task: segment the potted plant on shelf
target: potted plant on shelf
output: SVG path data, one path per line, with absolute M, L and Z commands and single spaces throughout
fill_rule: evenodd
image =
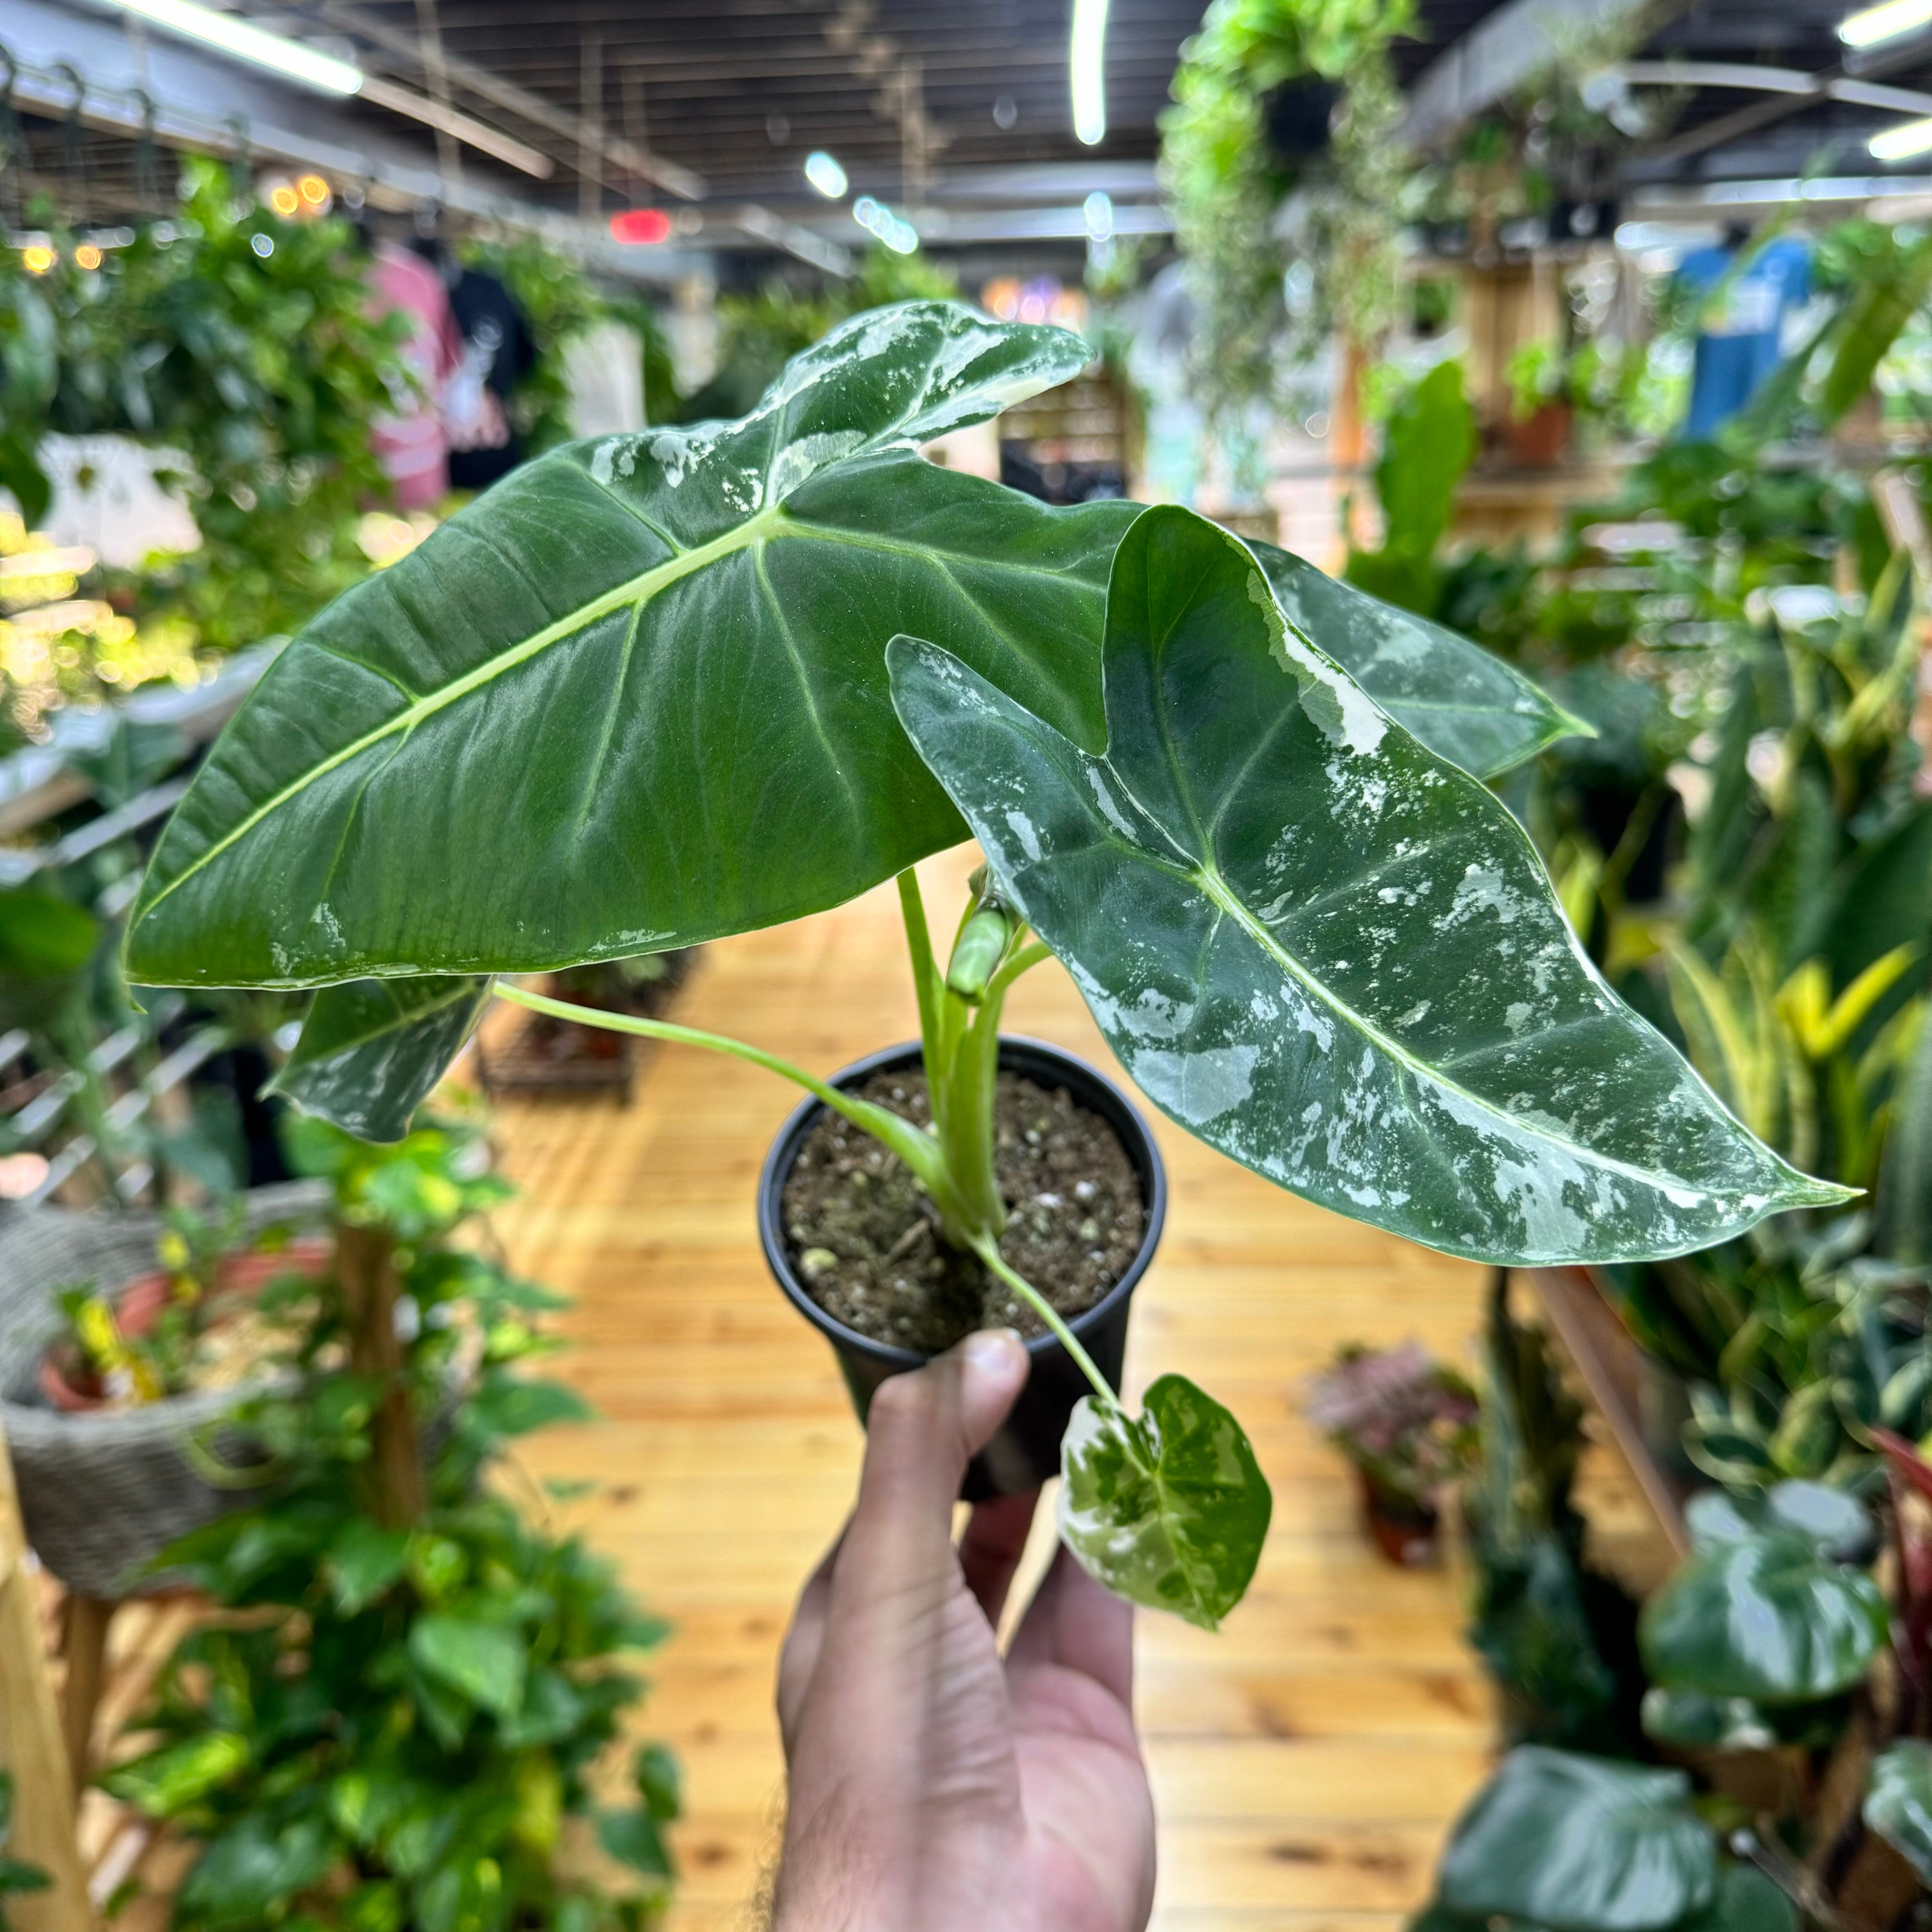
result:
M 1180 1377 L 1162 1377 L 1130 1418 L 1072 1322 L 1010 1262 L 994 1134 L 1001 998 L 1020 972 L 1058 955 L 1141 1090 L 1186 1130 L 1305 1197 L 1452 1252 L 1511 1262 L 1672 1253 L 1740 1232 L 1780 1209 L 1839 1198 L 1761 1147 L 1588 965 L 1520 828 L 1481 783 L 1571 725 L 1532 685 L 1472 647 L 1181 511 L 1102 503 L 1058 511 L 919 458 L 920 445 L 1075 373 L 1088 353 L 1077 338 L 916 302 L 856 318 L 796 359 L 743 422 L 603 439 L 556 452 L 508 478 L 394 567 L 338 600 L 277 661 L 177 808 L 130 915 L 128 968 L 139 983 L 324 986 L 281 1086 L 362 1132 L 398 1133 L 501 976 L 550 970 L 776 922 L 837 903 L 972 833 L 988 862 L 943 968 L 910 880 L 903 881 L 931 1124 L 745 1045 L 665 1022 L 591 1013 L 502 981 L 503 996 L 538 1012 L 726 1052 L 792 1078 L 907 1168 L 947 1246 L 979 1262 L 1087 1378 L 1064 1445 L 1063 1531 L 1085 1562 L 1116 1588 L 1212 1623 L 1238 1599 L 1258 1556 L 1267 1492 L 1234 1418 Z
M 1304 1412 L 1353 1464 L 1360 1481 L 1364 1518 L 1377 1547 L 1386 1558 L 1399 1564 L 1424 1562 L 1433 1557 L 1440 1525 L 1442 1494 L 1468 1471 L 1476 1448 L 1478 1408 L 1475 1392 L 1460 1376 L 1432 1359 L 1419 1343 L 1378 1352 L 1359 1343 L 1346 1346 L 1330 1368 L 1310 1381 L 1305 1398 Z
M 462 1224 L 506 1196 L 477 1126 L 442 1118 L 392 1146 L 371 1147 L 316 1119 L 295 1120 L 288 1136 L 292 1164 L 328 1188 L 337 1264 L 276 1298 L 283 1374 L 232 1420 L 274 1474 L 275 1489 L 175 1544 L 159 1560 L 206 1591 L 224 1613 L 183 1640 L 132 1726 L 145 1748 L 104 1774 L 109 1790 L 202 1844 L 177 1893 L 172 1922 L 179 1932 L 249 1932 L 267 1924 L 334 1924 L 364 1932 L 542 1925 L 562 1932 L 636 1932 L 654 1920 L 672 1872 L 661 1828 L 678 1811 L 677 1767 L 661 1746 L 636 1753 L 630 1794 L 615 1803 L 595 1774 L 644 1687 L 623 1666 L 663 1637 L 581 1543 L 535 1526 L 486 1475 L 508 1437 L 587 1412 L 570 1391 L 519 1368 L 545 1346 L 536 1324 L 559 1299 L 454 1239 Z M 628 1872 L 622 1888 L 599 1875 L 597 1849 Z

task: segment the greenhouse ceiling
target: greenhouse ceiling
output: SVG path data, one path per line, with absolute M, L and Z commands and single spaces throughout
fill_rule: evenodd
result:
M 1164 232 L 1155 172 L 1158 125 L 1180 44 L 1198 22 L 1202 0 L 301 0 L 295 5 L 207 0 L 200 17 L 228 14 L 354 80 L 349 92 L 236 59 L 236 46 L 182 37 L 180 0 L 0 0 L 0 44 L 22 66 L 14 94 L 49 176 L 138 200 L 140 174 L 127 136 L 151 117 L 157 139 L 174 145 L 230 146 L 244 124 L 258 158 L 298 160 L 368 179 L 376 198 L 398 208 L 430 200 L 601 242 L 614 213 L 650 209 L 640 235 L 664 246 L 616 252 L 635 272 L 670 274 L 694 248 L 785 252 L 836 272 L 867 240 L 852 209 L 869 196 L 877 231 L 911 209 L 928 245 L 1072 242 L 1084 234 L 1086 197 L 1103 192 L 1118 232 Z M 1606 195 L 1631 200 L 1744 200 L 1808 176 L 1859 199 L 1892 168 L 1919 177 L 1929 165 L 1899 131 L 1932 111 L 1932 1 L 1894 0 L 1892 32 L 1860 46 L 1840 37 L 1850 0 L 1699 0 L 1657 14 L 1648 40 L 1602 76 L 1657 133 L 1640 142 Z M 1471 117 L 1555 59 L 1586 62 L 1616 38 L 1628 0 L 1420 0 L 1419 34 L 1394 49 L 1414 140 L 1442 150 Z M 1082 30 L 1090 70 L 1084 125 L 1073 99 Z M 1897 153 L 1874 160 L 1869 144 L 1889 130 Z

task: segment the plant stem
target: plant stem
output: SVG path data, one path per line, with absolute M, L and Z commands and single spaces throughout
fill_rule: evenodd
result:
M 915 871 L 908 867 L 896 878 L 920 1014 L 922 1050 L 928 1075 L 929 1100 L 935 1132 L 943 1132 L 940 1110 L 941 1089 L 937 1076 L 940 1052 L 939 1004 L 942 994 L 922 899 Z
M 398 1290 L 393 1240 L 378 1229 L 341 1222 L 336 1229 L 338 1280 L 348 1325 L 350 1362 L 354 1372 L 376 1381 L 381 1388 L 372 1423 L 373 1454 L 368 1473 L 372 1514 L 386 1528 L 412 1528 L 426 1513 L 427 1501 L 419 1445 L 401 1343 L 394 1325 Z
M 1022 1298 L 1082 1370 L 1103 1406 L 1118 1406 L 1117 1394 L 1060 1315 L 1045 1298 L 1004 1261 L 993 1238 L 982 1234 L 974 1240 L 973 1249 L 987 1269 Z
M 496 989 L 500 997 L 532 1011 L 584 1026 L 707 1048 L 744 1060 L 793 1082 L 880 1142 L 902 1161 L 933 1198 L 944 1219 L 956 1220 L 962 1213 L 956 1191 L 935 1138 L 908 1120 L 872 1102 L 849 1095 L 778 1056 L 724 1036 L 662 1022 L 579 1006 L 500 981 Z

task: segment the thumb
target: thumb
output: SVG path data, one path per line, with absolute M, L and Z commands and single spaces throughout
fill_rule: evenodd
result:
M 979 1330 L 919 1370 L 890 1378 L 874 1393 L 868 1418 L 868 1441 L 859 1497 L 847 1546 L 860 1568 L 870 1568 L 874 1551 L 888 1562 L 890 1552 L 923 1562 L 951 1546 L 952 1510 L 967 1465 L 1004 1419 L 1030 1371 L 1030 1358 L 1014 1330 Z

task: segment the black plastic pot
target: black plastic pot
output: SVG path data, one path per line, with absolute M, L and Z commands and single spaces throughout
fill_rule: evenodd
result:
M 1007 1036 L 1000 1041 L 999 1065 L 1050 1090 L 1064 1088 L 1076 1103 L 1105 1119 L 1117 1133 L 1138 1174 L 1147 1215 L 1143 1240 L 1130 1266 L 1099 1303 L 1070 1322 L 1070 1327 L 1110 1384 L 1118 1389 L 1122 1372 L 1130 1298 L 1155 1255 L 1164 1220 L 1167 1184 L 1158 1150 L 1139 1113 L 1118 1088 L 1079 1059 L 1041 1042 Z M 1057 1340 L 1047 1335 L 1028 1341 L 1032 1372 L 1006 1422 L 969 1468 L 961 1494 L 968 1501 L 1029 1491 L 1059 1472 L 1060 1442 L 1077 1401 L 1090 1391 L 1084 1376 Z M 768 1154 L 758 1186 L 758 1226 L 766 1259 L 778 1283 L 796 1308 L 830 1342 L 862 1424 L 874 1391 L 890 1376 L 919 1368 L 926 1357 L 862 1335 L 836 1321 L 814 1300 L 791 1266 L 782 1226 L 782 1190 L 806 1138 L 825 1109 L 814 1098 L 802 1103 L 785 1122 Z M 921 1048 L 914 1042 L 884 1049 L 834 1075 L 832 1084 L 842 1089 L 860 1086 L 874 1074 L 917 1066 Z

